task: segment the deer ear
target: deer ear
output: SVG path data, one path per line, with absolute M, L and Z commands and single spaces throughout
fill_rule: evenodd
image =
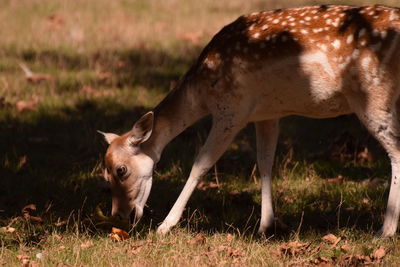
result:
M 104 138 L 108 144 L 112 144 L 110 143 L 117 138 L 118 137 L 120 137 L 116 134 L 110 133 L 105 133 L 101 131 L 98 130 L 97 132 L 104 136 Z
M 138 145 L 148 140 L 151 135 L 153 128 L 154 117 L 154 113 L 152 112 L 148 112 L 139 119 L 134 125 L 131 131 L 131 136 L 129 139 L 129 143 L 132 145 Z

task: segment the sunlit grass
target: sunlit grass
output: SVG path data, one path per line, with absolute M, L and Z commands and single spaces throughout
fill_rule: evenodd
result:
M 384 264 L 391 266 L 399 262 L 398 239 L 376 240 L 374 234 L 381 224 L 386 204 L 390 166 L 385 154 L 352 115 L 324 121 L 292 117 L 283 120 L 274 169 L 273 192 L 278 227 L 270 231 L 264 240 L 255 235 L 260 215 L 260 181 L 255 168 L 254 128 L 250 126 L 243 130 L 191 199 L 180 224 L 168 235 L 161 237 L 155 234 L 154 230 L 167 214 L 183 186 L 195 155 L 206 138 L 210 123 L 209 118 L 191 127 L 172 142 L 166 149 L 155 173 L 153 189 L 142 222 L 130 232 L 131 238 L 122 242 L 114 242 L 108 237 L 109 229 L 96 228 L 91 216 L 99 203 L 107 215 L 110 211 L 110 195 L 102 177 L 102 159 L 106 146 L 96 130 L 121 133 L 130 129 L 136 119 L 159 102 L 190 66 L 202 48 L 219 28 L 242 14 L 255 10 L 325 2 L 321 1 L 169 1 L 67 1 L 5 0 L 0 5 L 0 34 L 0 185 L 0 227 L 13 227 L 15 232 L 0 231 L 0 265 L 19 266 L 24 258 L 46 266 L 61 264 L 76 266 L 178 266 L 194 264 L 204 265 L 308 265 L 324 261 L 321 257 L 337 264 L 347 255 L 369 255 L 382 245 L 386 250 Z M 51 79 L 36 83 L 28 82 L 20 66 L 22 61 L 35 73 L 50 75 Z M 311 243 L 294 256 L 282 251 L 282 245 L 291 241 Z M 28 204 L 36 204 L 37 210 L 31 214 L 42 218 L 44 223 L 34 223 L 23 218 L 21 209 Z M 343 239 L 334 247 L 320 239 L 329 232 Z M 359 155 L 367 148 L 373 160 L 360 159 Z M 340 247 L 347 243 L 352 250 L 344 252 Z M 390 4 L 396 1 L 379 1 Z

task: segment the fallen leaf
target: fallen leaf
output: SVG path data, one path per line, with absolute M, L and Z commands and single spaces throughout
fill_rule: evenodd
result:
M 215 182 L 202 181 L 198 184 L 197 189 L 204 191 L 208 189 L 218 188 L 220 186 L 219 184 Z
M 104 82 L 110 80 L 112 77 L 112 73 L 110 72 L 100 72 L 98 73 L 97 74 L 97 78 L 102 82 Z
M 334 263 L 332 259 L 333 258 L 329 258 L 321 256 L 322 257 L 319 257 L 313 261 L 313 263 L 320 267 L 327 267 L 334 266 Z
M 352 249 L 350 245 L 346 244 L 345 244 L 341 246 L 341 249 L 343 252 L 347 252 L 346 253 L 351 251 Z
M 91 247 L 93 244 L 94 243 L 90 240 L 80 245 L 81 248 L 84 249 Z
M 291 204 L 294 203 L 294 199 L 291 197 L 287 196 L 282 199 L 287 203 Z
M 371 258 L 375 259 L 376 260 L 381 260 L 386 254 L 386 249 L 382 246 L 381 245 L 378 249 L 374 250 L 373 254 L 372 252 Z
M 2 232 L 14 233 L 16 230 L 15 228 L 8 226 L 4 227 L 1 227 L 0 230 Z
M 363 198 L 362 201 L 362 203 L 367 205 L 371 204 L 370 200 L 367 198 Z
M 239 257 L 243 255 L 244 253 L 244 251 L 240 249 L 236 249 L 230 246 L 222 245 L 220 245 L 216 250 L 216 252 L 220 252 L 218 253 L 225 252 L 227 257 Z
M 112 227 L 112 230 L 109 236 L 112 240 L 117 242 L 122 241 L 129 238 L 129 234 L 125 231 L 115 227 Z
M 283 243 L 280 248 L 283 253 L 288 254 L 295 255 L 300 253 L 301 252 L 305 252 L 306 248 L 311 244 L 309 243 L 302 243 L 298 241 L 292 241 L 288 243 Z
M 65 221 L 59 221 L 53 224 L 58 227 L 68 224 L 67 223 L 67 221 L 63 220 Z
M 19 261 L 20 259 L 20 261 L 22 265 L 22 267 L 29 267 L 30 265 L 30 263 L 29 256 L 25 255 L 18 255 L 16 256 Z
M 42 223 L 43 221 L 43 219 L 39 217 L 30 215 L 31 212 L 36 211 L 36 205 L 32 204 L 28 204 L 30 205 L 25 206 L 21 211 L 22 214 L 25 219 L 33 222 Z
M 187 241 L 188 244 L 191 245 L 200 245 L 205 243 L 206 242 L 206 238 L 205 238 L 204 234 L 200 233 L 198 233 L 195 237 Z
M 26 64 L 22 62 L 19 63 L 19 65 L 23 71 L 28 82 L 33 83 L 38 83 L 44 81 L 49 81 L 54 80 L 54 78 L 53 76 L 48 74 L 34 73 L 30 70 Z
M 63 237 L 57 234 L 53 234 L 52 236 L 56 239 L 59 240 L 63 239 L 61 238 Z
M 234 240 L 234 236 L 233 235 L 228 233 L 226 236 L 226 240 L 229 242 L 232 242 Z
M 28 160 L 28 157 L 25 155 L 19 158 L 18 166 L 18 169 L 20 169 L 25 166 Z
M 334 178 L 330 178 L 326 179 L 326 182 L 329 183 L 338 184 L 342 184 L 344 180 L 344 177 L 342 175 L 338 175 L 338 176 Z
M 133 245 L 130 251 L 131 254 L 136 255 L 143 249 L 143 246 L 141 245 L 135 245 L 134 247 Z
M 339 238 L 332 234 L 327 234 L 329 235 L 325 235 L 322 239 L 324 241 L 328 242 L 332 244 L 332 247 L 334 247 L 340 242 L 341 238 L 339 236 Z
M 277 251 L 275 250 L 271 252 L 272 257 L 276 258 L 280 258 L 282 255 L 281 251 Z
M 16 102 L 16 108 L 18 112 L 33 111 L 35 111 L 36 110 L 37 100 L 20 100 Z

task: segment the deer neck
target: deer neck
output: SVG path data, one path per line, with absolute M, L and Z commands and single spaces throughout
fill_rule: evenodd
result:
M 156 163 L 159 161 L 162 152 L 165 146 L 174 138 L 191 125 L 208 114 L 204 105 L 196 94 L 195 86 L 191 86 L 189 82 L 184 81 L 168 94 L 165 98 L 154 110 L 154 124 L 152 134 L 149 140 L 143 144 L 145 149 L 147 150 Z

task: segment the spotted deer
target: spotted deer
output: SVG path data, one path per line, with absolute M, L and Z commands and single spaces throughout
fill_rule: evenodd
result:
M 190 197 L 201 179 L 221 156 L 240 129 L 250 122 L 255 123 L 257 142 L 257 161 L 261 179 L 261 216 L 259 232 L 263 233 L 274 221 L 271 187 L 271 172 L 278 136 L 278 120 L 289 115 L 298 115 L 315 118 L 327 118 L 354 113 L 386 150 L 391 161 L 392 173 L 390 192 L 383 226 L 379 234 L 384 237 L 393 236 L 396 232 L 400 209 L 400 131 L 397 105 L 400 89 L 400 9 L 379 5 L 361 7 L 340 5 L 323 5 L 259 12 L 240 17 L 217 33 L 203 51 L 196 62 L 179 83 L 153 111 L 146 114 L 136 122 L 130 131 L 120 136 L 110 133 L 102 133 L 109 144 L 105 157 L 105 178 L 111 183 L 112 195 L 112 215 L 127 218 L 133 214 L 136 219 L 140 218 L 151 188 L 153 169 L 166 145 L 175 137 L 193 123 L 210 114 L 213 122 L 207 139 L 194 161 L 188 180 L 168 215 L 156 232 L 164 234 L 177 224 Z

